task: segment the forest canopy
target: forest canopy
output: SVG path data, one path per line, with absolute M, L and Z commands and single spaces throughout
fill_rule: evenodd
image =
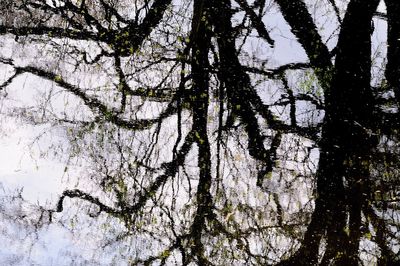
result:
M 45 232 L 69 232 L 74 242 L 55 251 L 64 264 L 71 265 L 392 265 L 399 263 L 400 233 L 399 121 L 400 88 L 400 3 L 396 0 L 217 0 L 2 0 L 0 8 L 0 58 L 1 134 L 7 134 L 6 128 L 28 128 L 32 156 L 63 164 L 62 170 L 49 173 L 61 183 L 44 202 L 26 199 L 23 185 L 7 187 L 0 174 L 0 222 L 4 227 L 1 238 L 7 239 L 11 251 L 0 253 L 0 261 L 7 264 L 24 265 L 29 264 L 50 265 L 52 240 L 46 240 Z M 49 252 L 38 256 L 34 251 L 40 244 Z

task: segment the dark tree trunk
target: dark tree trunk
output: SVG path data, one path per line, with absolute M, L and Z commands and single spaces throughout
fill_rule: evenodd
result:
M 197 202 L 198 206 L 191 231 L 194 244 L 192 248 L 192 252 L 197 258 L 199 265 L 208 265 L 209 263 L 204 254 L 204 246 L 202 242 L 202 235 L 206 225 L 206 219 L 211 215 L 212 199 L 210 191 L 211 183 L 211 156 L 209 140 L 207 133 L 208 103 L 209 101 L 209 64 L 208 57 L 211 39 L 211 34 L 209 21 L 210 9 L 208 1 L 202 0 L 194 0 L 194 10 L 192 22 L 192 28 L 189 45 L 191 46 L 191 65 L 193 78 L 191 106 L 193 113 L 193 128 L 198 149 L 199 182 L 197 189 Z
M 319 164 L 317 174 L 317 196 L 315 209 L 300 249 L 291 259 L 282 263 L 282 265 L 314 265 L 318 263 L 318 252 L 322 236 L 327 238 L 327 248 L 321 264 L 325 264 L 335 259 L 335 263 L 339 265 L 357 265 L 360 238 L 361 216 L 361 211 L 364 201 L 364 189 L 368 182 L 369 174 L 370 156 L 377 143 L 377 139 L 369 133 L 373 126 L 374 102 L 370 84 L 371 54 L 371 24 L 373 13 L 376 9 L 379 1 L 375 0 L 364 1 L 354 0 L 349 3 L 340 34 L 337 49 L 337 54 L 331 84 L 325 95 L 326 112 L 324 120 Z

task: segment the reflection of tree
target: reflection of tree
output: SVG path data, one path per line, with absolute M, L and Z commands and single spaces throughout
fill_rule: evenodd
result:
M 62 113 L 51 106 L 52 96 L 42 105 L 35 107 L 29 117 L 31 122 L 64 126 L 72 144 L 70 158 L 79 158 L 87 167 L 81 187 L 65 190 L 49 213 L 50 223 L 64 211 L 67 199 L 85 205 L 93 218 L 113 217 L 125 226 L 122 232 L 107 242 L 144 241 L 146 252 L 130 259 L 135 263 L 224 264 L 228 262 L 244 264 L 320 265 L 355 265 L 365 253 L 360 245 L 371 246 L 380 251 L 378 262 L 385 266 L 396 261 L 394 246 L 399 245 L 396 190 L 398 186 L 397 153 L 399 62 L 399 26 L 396 17 L 399 3 L 387 0 L 388 44 L 387 68 L 381 87 L 371 86 L 371 21 L 380 1 L 374 0 L 350 0 L 343 19 L 334 1 L 326 1 L 339 24 L 338 44 L 332 52 L 328 50 L 305 3 L 299 0 L 280 0 L 274 1 L 310 60 L 306 63 L 291 63 L 268 69 L 248 43 L 258 41 L 267 48 L 275 45 L 262 18 L 274 7 L 264 0 L 249 3 L 243 0 L 195 1 L 87 1 L 83 0 L 41 1 L 8 1 L 2 9 L 0 31 L 7 42 L 13 38 L 24 49 L 42 50 L 41 60 L 24 62 L 17 54 L 0 58 L 1 64 L 14 70 L 0 87 L 4 90 L 21 76 L 30 74 L 52 82 L 61 93 L 72 96 L 77 109 L 66 106 Z M 262 95 L 265 88 L 274 90 L 274 95 Z M 56 57 L 60 61 L 49 67 L 50 57 Z M 320 152 L 317 169 L 313 165 L 317 159 L 315 148 Z M 324 111 L 323 122 L 316 118 Z

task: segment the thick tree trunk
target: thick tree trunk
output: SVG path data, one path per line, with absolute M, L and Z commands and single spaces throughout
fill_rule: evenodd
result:
M 209 21 L 210 11 L 210 7 L 208 1 L 204 0 L 194 0 L 194 10 L 190 40 L 192 54 L 191 58 L 192 78 L 193 82 L 192 86 L 193 96 L 191 100 L 191 104 L 193 112 L 193 129 L 195 133 L 195 139 L 198 149 L 199 182 L 197 188 L 197 209 L 191 231 L 193 241 L 192 254 L 197 257 L 199 265 L 210 265 L 204 253 L 204 246 L 202 242 L 202 237 L 206 224 L 206 219 L 211 215 L 212 201 L 210 190 L 212 178 L 211 175 L 211 158 L 210 145 L 207 130 L 208 107 L 209 99 L 209 64 L 208 57 L 211 40 L 211 34 Z
M 333 161 L 331 174 L 336 181 L 342 187 L 344 178 L 348 183 L 347 202 L 349 214 L 349 233 L 344 234 L 344 225 L 346 220 L 345 209 L 342 198 L 342 191 L 338 194 L 335 200 L 336 209 L 339 209 L 340 222 L 335 221 L 335 217 L 328 218 L 328 221 L 332 220 L 337 226 L 333 231 L 328 224 L 328 246 L 332 239 L 333 248 L 342 247 L 343 257 L 344 262 L 354 264 L 358 263 L 358 253 L 360 237 L 361 217 L 361 209 L 365 199 L 363 198 L 365 185 L 369 182 L 369 173 L 370 157 L 377 143 L 377 139 L 369 133 L 373 127 L 374 107 L 374 100 L 370 85 L 371 75 L 371 24 L 373 13 L 376 9 L 379 1 L 375 0 L 364 1 L 358 0 L 350 2 L 343 22 L 338 44 L 338 49 L 335 66 L 335 74 L 332 81 L 331 93 L 326 96 L 326 119 L 323 139 L 327 142 L 322 145 L 321 153 L 326 155 L 326 161 Z M 319 167 L 323 167 L 323 162 Z
M 284 261 L 281 265 L 314 265 L 318 263 L 318 252 L 322 236 L 327 238 L 327 248 L 321 264 L 326 264 L 334 259 L 337 265 L 357 265 L 360 238 L 361 216 L 361 211 L 364 201 L 364 187 L 368 183 L 370 156 L 377 143 L 377 139 L 369 133 L 372 126 L 374 107 L 373 97 L 370 85 L 371 73 L 371 24 L 373 13 L 376 10 L 379 0 L 353 0 L 349 4 L 339 37 L 335 66 L 331 83 L 329 89 L 325 93 L 326 114 L 325 114 L 320 152 L 320 159 L 317 174 L 317 196 L 315 210 L 300 249 L 290 260 Z

